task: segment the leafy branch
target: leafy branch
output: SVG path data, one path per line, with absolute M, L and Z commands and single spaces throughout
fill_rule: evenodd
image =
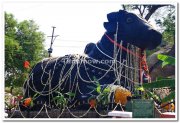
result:
M 88 86 L 87 87 L 94 90 L 94 91 L 98 93 L 98 96 L 96 96 L 97 102 L 102 105 L 104 106 L 108 104 L 109 102 L 108 95 L 109 97 L 110 92 L 110 88 L 108 87 L 106 87 L 103 89 L 100 84 L 98 80 L 94 77 L 94 82 L 95 80 L 96 87 Z
M 163 102 L 167 102 L 173 100 L 175 97 L 175 79 L 171 78 L 158 78 L 157 81 L 152 82 L 150 83 L 146 83 L 142 85 L 141 89 L 142 91 L 142 89 L 146 91 L 146 94 L 150 95 L 148 96 L 150 97 L 154 97 L 153 100 L 156 96 L 156 99 L 160 100 L 163 104 Z M 152 89 L 159 88 L 163 88 L 167 87 L 171 89 L 171 93 L 169 95 L 162 99 L 157 98 L 157 97 L 158 96 L 151 92 Z M 170 56 L 159 54 L 157 55 L 158 59 L 162 61 L 162 67 L 165 67 L 167 65 L 175 65 L 175 58 Z
M 64 109 L 67 105 L 68 101 L 68 99 L 75 96 L 75 94 L 71 92 L 66 92 L 68 93 L 62 94 L 62 93 L 57 91 L 56 94 L 57 92 L 57 96 L 56 96 L 51 100 L 54 101 L 55 101 L 57 106 L 62 106 Z M 66 97 L 67 95 L 68 97 L 68 98 Z

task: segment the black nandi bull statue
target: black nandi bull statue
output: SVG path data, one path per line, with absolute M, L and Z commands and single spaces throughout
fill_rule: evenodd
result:
M 53 97 L 55 96 L 57 91 L 64 94 L 70 92 L 74 93 L 75 97 L 70 98 L 68 101 L 68 105 L 72 105 L 78 102 L 87 101 L 89 97 L 93 95 L 97 95 L 97 93 L 92 87 L 96 88 L 97 81 L 98 79 L 100 86 L 104 87 L 110 84 L 115 85 L 120 85 L 127 89 L 132 90 L 133 86 L 126 83 L 126 79 L 125 70 L 128 54 L 127 50 L 130 45 L 133 45 L 143 50 L 148 49 L 150 50 L 156 48 L 161 42 L 162 37 L 160 33 L 151 26 L 148 22 L 134 14 L 121 10 L 117 12 L 113 12 L 107 15 L 107 17 L 109 22 L 104 22 L 104 26 L 106 30 L 100 41 L 95 44 L 91 43 L 86 46 L 84 55 L 67 55 L 63 57 L 54 58 L 50 58 L 42 61 L 37 64 L 33 69 L 30 75 L 28 80 L 24 83 L 24 93 L 25 97 L 33 97 L 37 92 L 39 96 L 35 100 L 48 104 L 52 104 Z M 125 66 L 122 65 L 125 64 Z

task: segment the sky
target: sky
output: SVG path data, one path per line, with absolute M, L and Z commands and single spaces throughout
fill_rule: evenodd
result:
M 4 11 L 8 12 L 13 14 L 15 18 L 19 22 L 25 20 L 30 20 L 30 19 L 34 20 L 39 27 L 40 31 L 44 32 L 46 40 L 45 43 L 46 49 L 48 49 L 50 45 L 51 38 L 46 36 L 51 36 L 52 32 L 52 26 L 55 26 L 55 35 L 59 35 L 54 42 L 53 47 L 53 51 L 52 56 L 61 56 L 69 54 L 83 53 L 85 47 L 87 43 L 92 42 L 97 42 L 101 37 L 104 34 L 105 30 L 103 26 L 103 22 L 107 21 L 106 15 L 111 12 L 117 11 L 121 8 L 121 4 L 116 2 L 112 3 L 98 2 L 43 2 L 39 3 L 39 2 L 26 3 L 20 2 L 14 3 L 5 3 L 3 6 Z
M 4 2 L 3 6 L 3 10 L 14 15 L 15 19 L 19 22 L 25 20 L 34 20 L 39 27 L 40 31 L 44 32 L 45 36 L 45 48 L 46 50 L 50 47 L 51 37 L 47 37 L 52 35 L 52 26 L 55 26 L 55 35 L 59 35 L 55 40 L 53 46 L 53 51 L 52 56 L 56 57 L 57 56 L 62 56 L 68 54 L 82 54 L 86 45 L 91 42 L 98 42 L 101 38 L 105 31 L 102 23 L 107 21 L 107 14 L 111 12 L 117 11 L 121 9 L 121 2 L 81 2 L 67 2 L 63 1 L 59 2 L 53 2 Z M 152 20 L 151 25 L 155 25 Z
M 52 26 L 55 26 L 55 35 L 59 35 L 55 40 L 53 46 L 53 51 L 52 56 L 62 56 L 68 54 L 82 54 L 86 45 L 91 42 L 98 42 L 101 38 L 105 31 L 102 23 L 107 21 L 107 17 L 106 17 L 108 13 L 120 10 L 122 4 L 119 2 L 28 2 L 30 3 L 24 2 L 8 2 L 3 4 L 3 10 L 14 15 L 15 19 L 19 22 L 25 20 L 34 20 L 39 27 L 40 31 L 44 32 L 45 36 L 45 49 L 49 49 L 51 38 L 47 37 L 52 35 Z

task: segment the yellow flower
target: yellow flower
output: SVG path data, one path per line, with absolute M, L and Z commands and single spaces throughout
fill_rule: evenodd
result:
M 172 102 L 171 104 L 167 104 L 167 103 L 162 103 L 161 106 L 164 109 L 168 111 L 170 110 L 170 111 L 174 111 L 175 110 L 175 105 Z M 166 104 L 167 104 L 167 105 Z M 166 105 L 166 106 L 165 105 Z
M 117 87 L 119 88 L 116 88 L 114 96 L 114 102 L 117 103 L 122 103 L 120 104 L 125 105 L 127 102 L 127 98 L 128 96 L 132 96 L 130 91 L 122 87 Z

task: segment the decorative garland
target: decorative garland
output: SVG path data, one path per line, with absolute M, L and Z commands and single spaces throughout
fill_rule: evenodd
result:
M 113 58 L 109 56 L 99 49 L 97 45 L 96 46 L 101 53 L 106 56 L 114 60 L 113 64 L 109 65 L 110 64 L 104 64 L 110 68 L 106 69 L 105 69 L 88 62 L 86 61 L 89 59 L 95 60 L 85 55 L 70 55 L 65 57 L 65 58 L 70 59 L 74 58 L 74 61 L 77 61 L 76 64 L 72 64 L 68 66 L 69 70 L 65 71 L 67 67 L 67 63 L 61 64 L 57 61 L 61 61 L 61 58 L 51 59 L 55 61 L 54 66 L 52 70 L 50 71 L 46 71 L 46 69 L 48 65 L 51 60 L 43 60 L 41 63 L 42 74 L 41 77 L 41 84 L 45 87 L 43 87 L 42 91 L 38 91 L 33 80 L 34 73 L 31 73 L 30 78 L 27 80 L 26 87 L 27 88 L 23 91 L 27 91 L 26 89 L 30 89 L 36 93 L 38 93 L 38 95 L 35 99 L 39 97 L 40 96 L 45 96 L 49 95 L 49 102 L 52 97 L 54 92 L 63 90 L 62 85 L 66 86 L 68 79 L 69 85 L 69 92 L 73 92 L 73 89 L 75 94 L 78 92 L 78 93 L 83 94 L 83 93 L 79 87 L 79 79 L 86 83 L 94 83 L 95 81 L 90 77 L 89 72 L 87 66 L 87 65 L 104 72 L 102 72 L 100 77 L 96 79 L 98 81 L 106 77 L 109 72 L 113 72 L 113 70 L 116 78 L 117 78 L 111 85 L 118 81 L 120 85 L 121 83 L 121 78 L 123 77 L 125 81 L 125 83 L 133 93 L 134 89 L 134 85 L 137 85 L 139 80 L 137 79 L 140 77 L 138 73 L 143 69 L 139 68 L 140 58 L 136 56 L 130 52 L 127 52 L 127 55 L 125 60 L 121 61 L 121 57 L 119 61 L 117 58 L 118 54 L 121 56 L 122 51 L 123 50 L 119 48 L 115 48 L 114 54 Z M 63 109 L 58 109 L 62 111 L 59 115 L 58 118 L 62 116 L 62 115 L 66 108 L 72 116 L 75 117 L 83 117 L 93 108 L 91 107 L 83 114 L 79 116 L 74 115 L 70 109 L 70 108 L 75 107 L 78 102 L 77 103 L 77 99 L 72 105 L 64 107 Z M 59 82 L 56 86 L 52 88 L 50 83 L 51 83 L 56 67 L 58 67 L 61 66 L 62 68 L 59 75 Z M 133 52 L 136 54 L 140 53 L 140 49 L 132 45 L 128 44 L 127 47 L 128 50 Z M 45 108 L 46 113 L 49 118 L 50 118 L 48 112 L 46 103 L 45 103 L 34 118 L 38 116 L 43 110 Z M 80 69 L 85 69 L 86 76 L 90 80 L 86 80 L 82 77 L 80 73 Z M 75 69 L 76 66 L 77 71 L 75 75 L 74 80 L 71 79 L 72 77 L 71 73 L 73 69 Z M 13 117 L 15 111 L 18 111 L 21 113 L 22 117 L 25 117 L 22 112 L 18 105 L 17 110 L 14 110 L 14 111 L 10 117 Z M 49 76 L 47 82 L 43 82 L 43 78 L 44 74 L 50 75 Z M 97 111 L 96 107 L 94 107 L 95 112 L 99 115 L 103 117 L 104 117 L 108 116 L 101 113 Z M 76 98 L 74 97 L 70 99 L 67 100 L 70 102 Z M 44 91 L 46 87 L 50 87 L 48 91 Z M 88 94 L 92 94 L 95 90 L 88 92 Z M 49 104 L 50 108 L 51 108 L 54 107 Z M 46 62 L 46 66 L 42 64 Z M 109 94 L 108 98 L 110 99 L 111 97 Z M 112 103 L 115 100 L 111 100 Z M 29 84 L 30 80 L 31 78 L 31 84 L 30 82 Z M 32 84 L 32 86 L 29 85 Z M 116 104 L 119 105 L 119 103 Z M 58 107 L 57 104 L 56 107 Z M 122 41 L 121 44 L 122 46 Z

